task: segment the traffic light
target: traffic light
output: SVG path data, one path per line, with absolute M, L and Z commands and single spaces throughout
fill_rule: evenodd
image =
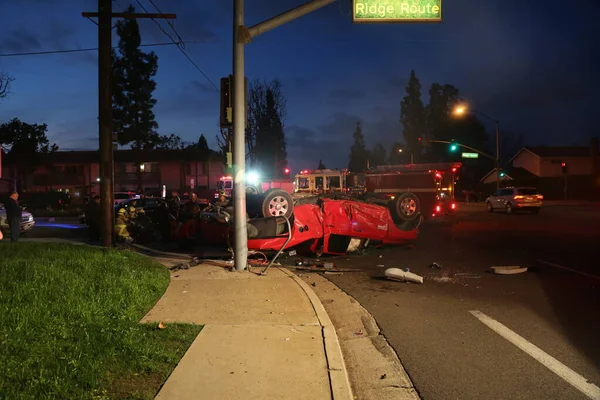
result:
M 562 172 L 563 174 L 567 174 L 568 172 L 568 167 L 567 163 L 563 162 L 561 164 Z
M 500 177 L 504 177 L 505 176 L 505 172 L 501 171 L 499 175 Z
M 284 170 L 284 174 L 287 176 L 289 176 L 290 173 L 290 169 L 289 168 L 285 168 Z
M 221 78 L 220 97 L 220 126 L 223 128 L 229 128 L 233 126 L 233 113 L 232 88 L 232 84 L 233 78 L 231 75 L 227 77 Z
M 449 148 L 450 152 L 454 152 L 458 150 L 458 145 L 454 143 L 451 143 Z

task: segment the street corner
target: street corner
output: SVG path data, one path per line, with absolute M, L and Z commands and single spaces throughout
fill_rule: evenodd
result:
M 415 400 L 419 398 L 412 382 L 393 349 L 381 333 L 376 321 L 366 309 L 361 306 L 359 302 L 331 282 L 325 277 L 315 273 L 301 274 L 300 278 L 308 284 L 319 298 L 332 321 L 339 340 L 351 385 L 355 398 L 366 399 L 390 399 Z

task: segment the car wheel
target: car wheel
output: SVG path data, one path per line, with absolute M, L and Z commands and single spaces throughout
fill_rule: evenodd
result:
M 246 186 L 246 193 L 249 194 L 259 194 L 259 192 L 257 188 L 253 186 Z
M 507 214 L 509 214 L 513 213 L 513 207 L 511 203 L 509 202 L 510 203 L 506 203 L 505 209 Z
M 291 194 L 281 189 L 270 189 L 265 194 L 262 203 L 262 213 L 264 217 L 284 217 L 289 218 L 292 216 L 294 208 L 294 202 Z
M 393 200 L 389 203 L 389 207 L 392 215 L 392 218 L 396 220 L 407 221 L 412 221 L 419 217 L 420 213 L 420 202 L 418 198 L 415 194 L 408 192 L 400 195 L 397 199 Z
M 490 213 L 494 211 L 494 210 L 490 202 L 487 202 L 486 204 L 488 212 L 490 212 Z

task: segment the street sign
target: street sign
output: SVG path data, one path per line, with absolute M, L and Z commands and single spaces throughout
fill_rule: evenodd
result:
M 462 154 L 462 158 L 470 158 L 475 159 L 479 158 L 479 154 L 477 153 L 467 153 L 463 152 Z
M 442 22 L 442 9 L 441 0 L 353 0 L 353 23 L 375 23 L 386 22 L 390 23 L 397 22 Z

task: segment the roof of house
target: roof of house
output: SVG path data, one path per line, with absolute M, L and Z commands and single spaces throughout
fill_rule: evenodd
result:
M 144 152 L 142 157 L 144 162 L 177 161 L 201 161 L 220 158 L 220 154 L 212 150 L 207 151 L 190 149 L 184 150 L 155 150 Z M 47 154 L 41 154 L 36 161 L 42 164 L 50 163 L 51 164 L 86 164 L 99 162 L 99 151 L 95 150 L 89 150 L 85 151 L 59 151 Z M 114 162 L 136 162 L 136 156 L 133 150 L 118 150 L 114 152 Z M 3 164 L 9 164 L 13 161 L 10 152 L 3 158 Z
M 591 157 L 591 147 L 587 146 L 535 146 L 531 147 L 523 147 L 512 157 L 511 161 L 513 160 L 524 151 L 527 151 L 541 158 L 582 158 Z

